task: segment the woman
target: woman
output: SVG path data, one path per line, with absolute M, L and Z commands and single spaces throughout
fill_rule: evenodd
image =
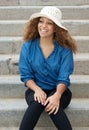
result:
M 33 130 L 42 112 L 45 110 L 48 114 L 52 120 L 58 130 L 72 130 L 71 124 L 70 123 L 64 111 L 64 110 L 69 104 L 71 100 L 72 94 L 69 88 L 70 84 L 70 80 L 69 78 L 70 74 L 72 74 L 74 67 L 73 53 L 77 52 L 76 51 L 76 46 L 74 41 L 70 35 L 68 31 L 61 23 L 62 14 L 60 10 L 58 8 L 51 6 L 47 6 L 42 9 L 41 12 L 31 15 L 30 19 L 29 19 L 25 29 L 24 37 L 23 38 L 25 42 L 22 46 L 20 54 L 19 64 L 19 68 L 21 77 L 21 81 L 24 82 L 24 83 L 27 88 L 26 95 L 26 99 L 28 106 L 28 107 L 25 113 L 20 126 L 20 130 Z

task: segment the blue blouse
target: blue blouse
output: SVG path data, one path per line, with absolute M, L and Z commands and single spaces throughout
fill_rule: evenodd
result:
M 44 58 L 44 56 L 39 44 L 39 39 L 34 39 L 36 40 L 31 40 L 27 42 L 23 43 L 20 54 L 19 63 L 19 69 L 21 77 L 21 81 L 25 83 L 25 85 L 27 81 L 31 79 L 34 80 L 34 81 L 37 85 L 43 89 L 49 90 L 54 89 L 55 89 L 57 85 L 61 83 L 65 84 L 67 88 L 70 86 L 70 81 L 69 77 L 72 72 L 73 72 L 74 64 L 73 58 L 73 54 L 71 49 L 62 47 L 58 42 L 54 41 L 54 49 L 50 55 L 46 58 Z

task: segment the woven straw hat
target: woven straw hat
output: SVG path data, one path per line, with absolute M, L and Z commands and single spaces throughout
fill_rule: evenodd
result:
M 66 30 L 68 29 L 62 25 L 61 22 L 62 18 L 62 14 L 61 10 L 56 7 L 52 6 L 46 6 L 42 9 L 41 10 L 39 13 L 36 13 L 32 14 L 29 20 L 31 20 L 35 18 L 41 17 L 45 17 L 50 19 L 51 20 L 57 25 L 63 29 Z

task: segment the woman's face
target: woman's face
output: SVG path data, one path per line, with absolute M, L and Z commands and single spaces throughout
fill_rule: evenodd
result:
M 40 37 L 47 38 L 48 38 L 52 37 L 53 39 L 54 31 L 54 23 L 49 19 L 45 17 L 41 17 L 39 20 L 38 25 L 38 30 Z

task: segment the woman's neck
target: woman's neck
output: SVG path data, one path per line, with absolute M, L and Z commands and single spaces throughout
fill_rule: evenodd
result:
M 52 39 L 46 39 L 40 38 L 40 47 L 43 53 L 44 57 L 45 58 L 46 58 L 51 54 L 54 49 L 54 44 Z
M 48 45 L 48 46 L 53 44 L 53 39 L 51 38 L 40 38 L 40 45 Z

